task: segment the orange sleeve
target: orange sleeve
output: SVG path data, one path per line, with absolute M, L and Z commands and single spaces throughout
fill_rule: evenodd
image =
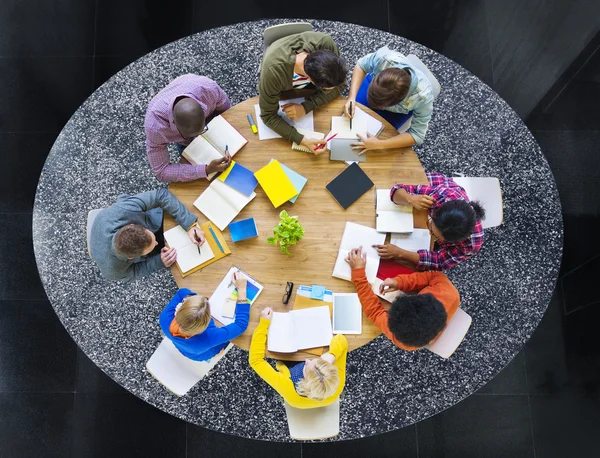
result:
M 357 269 L 352 269 L 352 281 L 354 284 L 362 307 L 366 315 L 373 323 L 380 330 L 398 346 L 406 350 L 412 350 L 416 348 L 406 346 L 396 339 L 389 329 L 388 324 L 388 313 L 381 304 L 380 300 L 373 291 L 371 286 L 367 280 L 364 267 Z
M 432 279 L 440 272 L 431 272 L 427 271 L 425 272 L 417 272 L 410 274 L 406 274 L 398 275 L 395 279 L 398 284 L 398 289 L 402 291 L 420 291 L 426 287 L 430 286 Z

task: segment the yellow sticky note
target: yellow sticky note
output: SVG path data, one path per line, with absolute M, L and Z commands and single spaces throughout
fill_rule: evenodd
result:
M 229 174 L 232 170 L 235 164 L 235 161 L 231 160 L 231 162 L 229 166 L 219 175 L 218 179 L 224 183 Z
M 274 160 L 254 174 L 257 180 L 276 209 L 278 207 L 298 194 L 298 192 L 285 172 L 277 160 Z

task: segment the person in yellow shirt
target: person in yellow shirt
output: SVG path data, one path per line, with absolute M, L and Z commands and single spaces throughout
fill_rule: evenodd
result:
M 293 407 L 307 409 L 325 406 L 334 402 L 340 395 L 344 388 L 346 376 L 346 360 L 348 349 L 347 339 L 342 335 L 335 335 L 331 341 L 329 351 L 318 358 L 308 359 L 290 368 L 281 362 L 277 362 L 275 370 L 265 359 L 267 335 L 272 315 L 272 309 L 268 307 L 261 311 L 259 324 L 253 334 L 249 354 L 249 363 L 256 373 L 280 394 L 285 401 Z

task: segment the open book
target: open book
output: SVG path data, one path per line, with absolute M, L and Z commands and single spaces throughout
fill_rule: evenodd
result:
M 221 230 L 223 230 L 257 194 L 254 192 L 247 196 L 219 180 L 214 180 L 210 185 L 196 200 L 193 205 L 197 208 Z
M 205 243 L 199 247 L 192 243 L 186 230 L 182 226 L 177 226 L 163 233 L 166 242 L 171 248 L 175 248 L 177 252 L 177 259 L 176 263 L 182 274 L 184 274 L 201 264 L 213 258 L 214 254 L 209 244 Z
M 383 123 L 356 106 L 353 110 L 354 114 L 352 122 L 352 129 L 350 129 L 350 119 L 344 116 L 340 116 L 332 117 L 332 130 L 327 136 L 327 138 L 336 133 L 339 134 L 334 138 L 357 138 L 356 134 L 359 134 L 365 137 L 367 132 L 378 137 L 384 128 Z M 331 142 L 328 142 L 328 149 L 331 149 Z
M 430 249 L 431 240 L 431 236 L 428 229 L 414 229 L 412 233 L 408 234 L 393 234 L 391 237 L 390 243 L 404 249 L 409 251 L 428 250 Z
M 221 158 L 225 156 L 225 151 L 227 146 L 231 156 L 235 155 L 248 141 L 223 117 L 220 115 L 211 120 L 207 125 L 208 129 L 205 133 L 195 138 L 185 149 L 182 154 L 192 165 L 209 164 L 212 160 Z M 214 172 L 207 176 L 210 180 L 217 172 Z
M 390 197 L 390 189 L 376 189 L 376 228 L 378 232 L 410 233 L 414 229 L 412 205 L 398 205 L 391 201 Z
M 287 313 L 273 312 L 271 321 L 268 332 L 268 350 L 273 352 L 288 353 L 292 353 L 299 350 L 317 347 L 328 346 L 333 336 L 330 314 L 330 310 L 328 306 L 323 306 L 291 311 Z
M 304 97 L 279 101 L 279 106 L 278 115 L 286 122 L 297 129 L 299 128 L 314 132 L 314 115 L 313 111 L 295 120 L 292 120 L 286 116 L 281 106 L 290 103 L 294 103 L 299 104 L 306 100 Z M 264 123 L 260 115 L 260 107 L 258 103 L 254 105 L 255 110 L 259 139 L 264 140 L 276 138 L 281 138 L 281 136 L 268 127 Z
M 365 271 L 369 283 L 373 284 L 376 278 L 380 260 L 377 250 L 371 246 L 384 244 L 386 235 L 378 232 L 374 229 L 351 222 L 347 222 L 340 246 L 338 256 L 333 271 L 332 276 L 346 280 L 351 281 L 351 269 L 349 265 L 345 260 L 348 257 L 350 250 L 362 246 L 364 252 L 367 256 L 366 267 Z

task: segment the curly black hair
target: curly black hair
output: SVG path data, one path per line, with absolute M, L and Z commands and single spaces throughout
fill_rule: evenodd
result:
M 347 71 L 347 65 L 344 59 L 340 57 L 333 52 L 328 50 L 318 50 L 309 53 L 304 61 L 304 70 L 317 88 L 331 88 L 339 86 L 345 83 Z
M 408 346 L 418 347 L 422 347 L 426 345 L 430 342 L 445 328 L 447 319 L 447 313 L 442 303 L 431 294 L 427 293 L 426 294 L 408 295 L 402 295 L 397 297 L 392 304 L 388 314 L 388 325 L 390 330 L 397 340 Z
M 452 200 L 441 205 L 432 215 L 432 219 L 435 225 L 439 230 L 444 240 L 451 243 L 458 242 L 467 238 L 472 234 L 475 227 L 476 221 L 485 219 L 485 211 L 478 201 L 469 203 L 463 200 Z

